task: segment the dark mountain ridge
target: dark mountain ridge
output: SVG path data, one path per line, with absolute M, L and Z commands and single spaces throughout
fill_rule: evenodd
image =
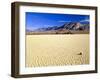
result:
M 66 23 L 61 26 L 56 26 L 43 28 L 39 28 L 33 31 L 46 31 L 59 30 L 89 30 L 89 23 L 85 23 L 73 22 L 69 22 L 71 23 Z

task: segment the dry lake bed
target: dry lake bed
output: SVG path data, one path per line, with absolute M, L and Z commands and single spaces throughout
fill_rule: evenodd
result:
M 27 68 L 28 67 L 35 67 L 52 66 L 57 66 L 74 65 L 80 65 L 89 64 L 89 34 L 74 34 L 68 35 L 64 34 L 66 35 L 26 35 L 26 64 L 25 62 Z

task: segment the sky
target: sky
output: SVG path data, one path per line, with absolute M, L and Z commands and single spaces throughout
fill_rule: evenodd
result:
M 61 14 L 49 13 L 45 13 L 31 12 L 26 12 L 26 29 L 29 30 L 34 30 L 40 28 L 48 27 L 59 26 L 63 25 L 64 23 L 71 22 L 89 22 L 89 15 L 82 15 L 76 14 L 78 15 L 74 14 Z

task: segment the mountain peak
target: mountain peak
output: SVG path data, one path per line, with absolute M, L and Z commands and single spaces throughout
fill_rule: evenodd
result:
M 66 22 L 66 23 L 60 26 L 55 26 L 43 28 L 39 28 L 33 31 L 36 32 L 40 32 L 51 31 L 55 31 L 53 30 L 57 31 L 58 29 L 58 31 L 69 30 L 75 30 L 73 31 L 82 30 L 89 30 L 89 24 L 85 23 L 87 24 L 84 23 L 76 22 Z

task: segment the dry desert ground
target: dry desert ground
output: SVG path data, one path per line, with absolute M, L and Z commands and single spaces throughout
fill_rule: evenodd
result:
M 28 67 L 33 67 L 50 66 L 55 66 L 72 65 L 78 65 L 89 64 L 89 34 L 74 34 L 66 35 L 68 34 L 63 35 L 65 34 L 61 34 L 59 35 L 26 35 L 26 64 L 25 62 L 27 68 Z

